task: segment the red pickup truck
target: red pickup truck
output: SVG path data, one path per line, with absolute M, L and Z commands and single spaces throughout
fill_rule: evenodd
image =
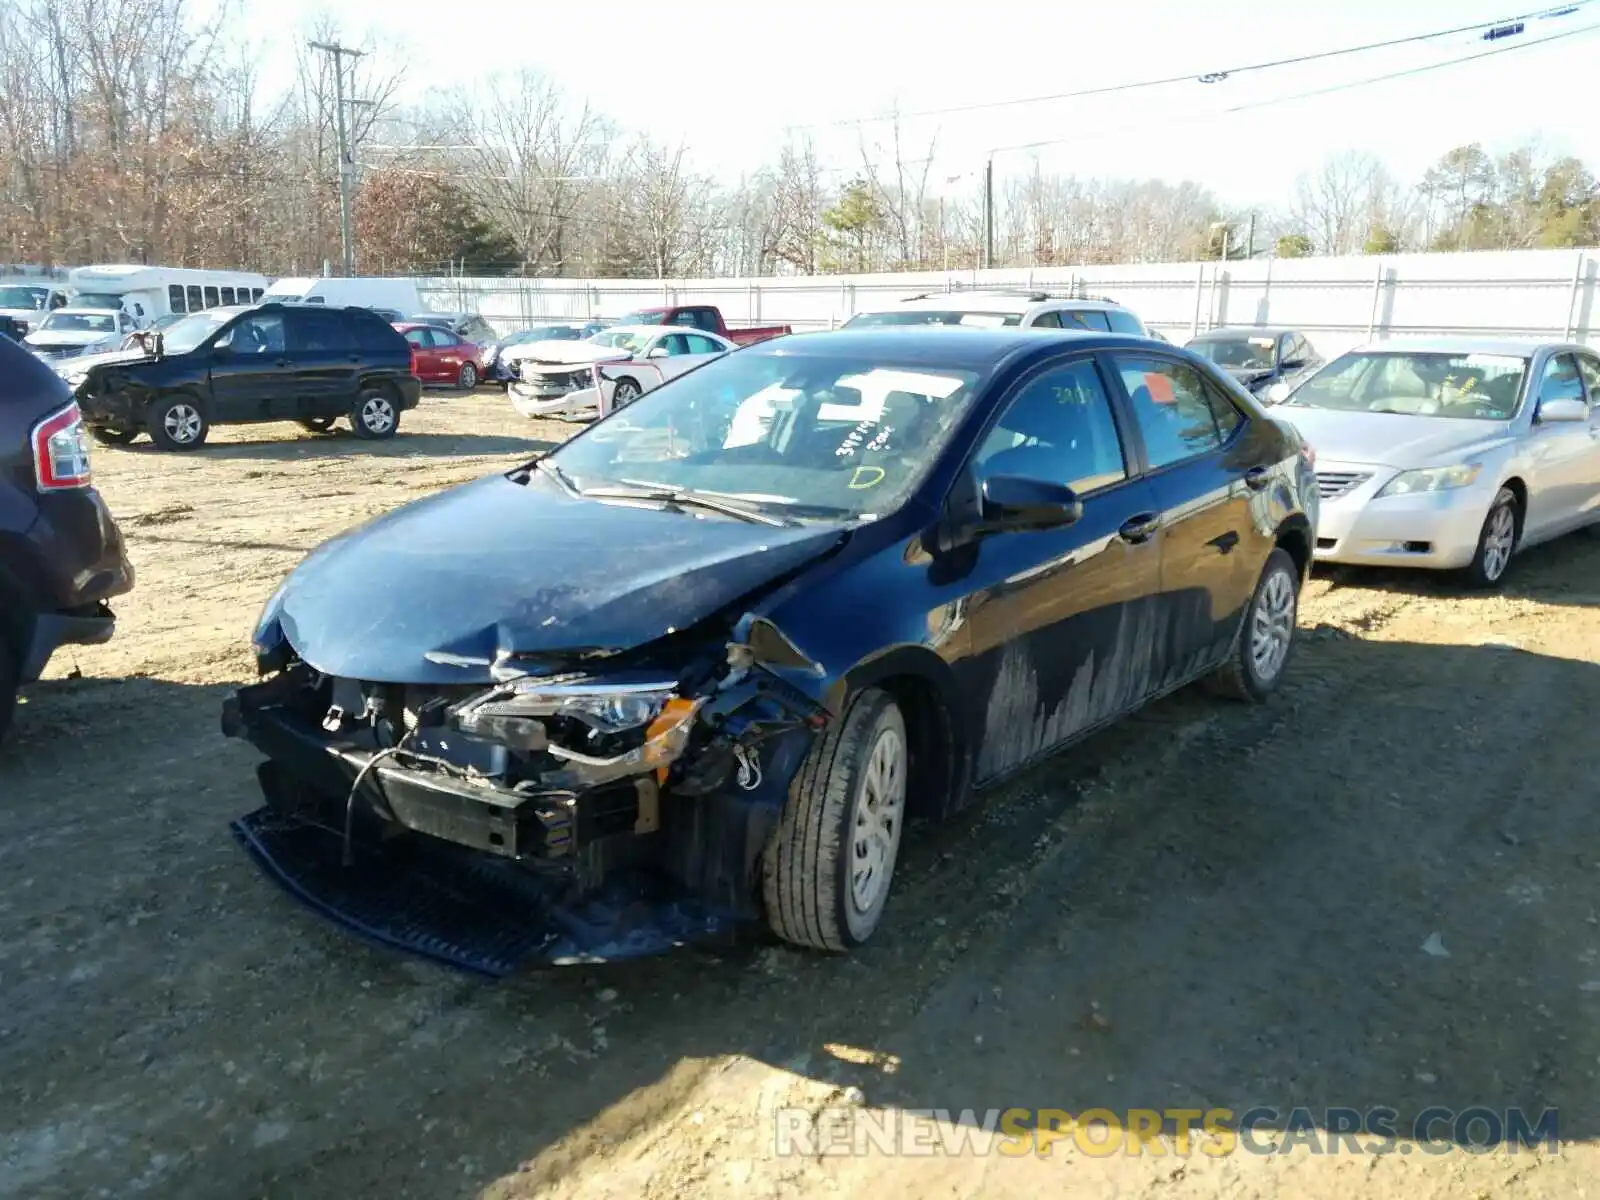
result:
M 688 306 L 650 307 L 632 311 L 616 322 L 621 325 L 671 325 L 692 327 L 718 334 L 741 346 L 793 333 L 792 326 L 778 325 L 731 328 L 727 326 L 718 307 L 710 305 L 690 305 Z

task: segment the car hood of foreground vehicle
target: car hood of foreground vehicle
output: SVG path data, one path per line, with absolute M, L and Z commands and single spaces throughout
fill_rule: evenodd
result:
M 845 532 L 838 526 L 776 527 L 729 518 L 577 497 L 535 470 L 525 484 L 497 474 L 403 507 L 327 542 L 295 569 L 269 603 L 256 637 L 258 645 L 272 645 L 278 630 L 305 662 L 329 675 L 374 682 L 432 684 L 488 682 L 492 663 L 510 653 L 559 661 L 626 651 L 687 628 L 840 544 Z

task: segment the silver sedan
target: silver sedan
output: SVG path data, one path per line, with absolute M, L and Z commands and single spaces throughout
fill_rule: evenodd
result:
M 1295 389 L 1273 413 L 1295 425 L 1314 447 L 1320 499 L 1315 558 L 1330 563 L 1465 570 L 1478 586 L 1498 586 L 1515 552 L 1600 521 L 1600 355 L 1576 344 L 1452 338 L 1395 340 L 1365 345 L 1340 356 Z

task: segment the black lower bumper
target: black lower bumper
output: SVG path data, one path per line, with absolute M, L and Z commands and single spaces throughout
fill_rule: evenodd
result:
M 65 645 L 96 645 L 110 641 L 115 629 L 115 619 L 110 609 L 102 604 L 82 613 L 47 613 L 38 615 L 34 620 L 33 633 L 23 655 L 20 679 L 24 684 L 37 680 L 56 651 Z

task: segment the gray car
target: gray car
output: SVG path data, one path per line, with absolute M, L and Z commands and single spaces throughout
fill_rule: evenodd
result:
M 1297 427 L 1315 450 L 1320 502 L 1315 558 L 1330 563 L 1465 570 L 1477 586 L 1497 586 L 1515 553 L 1600 520 L 1600 355 L 1576 344 L 1471 338 L 1388 340 L 1359 347 L 1333 360 L 1271 411 Z
M 1297 330 L 1279 327 L 1246 327 L 1230 326 L 1207 331 L 1191 339 L 1185 346 L 1225 370 L 1265 403 L 1274 403 L 1321 367 L 1325 361 L 1304 334 Z

